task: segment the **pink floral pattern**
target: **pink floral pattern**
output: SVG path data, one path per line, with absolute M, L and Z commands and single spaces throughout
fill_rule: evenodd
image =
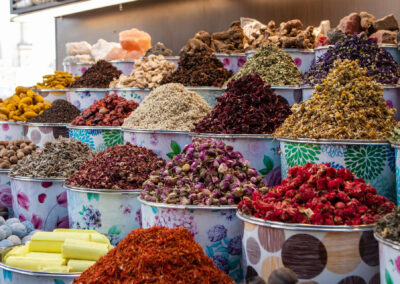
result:
M 47 195 L 43 193 L 38 195 L 38 199 L 39 203 L 44 203 L 45 200 L 47 196 Z
M 229 67 L 230 63 L 230 59 L 228 58 L 224 58 L 223 60 L 223 64 L 225 68 Z
M 2 127 L 3 132 L 4 131 L 8 131 L 9 129 L 9 125 L 7 124 L 3 124 Z
M 19 214 L 19 218 L 20 222 L 22 222 L 26 221 L 26 217 L 22 214 Z
M 31 219 L 31 223 L 34 225 L 35 229 L 42 229 L 43 225 L 43 222 L 41 217 L 35 214 L 33 214 Z
M 244 57 L 240 58 L 239 57 L 237 65 L 239 68 L 243 66 L 247 61 L 248 60 Z
M 67 193 L 68 192 L 64 191 L 62 193 L 58 195 L 56 199 L 57 199 L 57 203 L 62 207 L 67 207 Z
M 158 145 L 159 141 L 158 142 L 158 138 L 156 134 L 152 134 L 150 138 L 150 144 L 154 146 Z
M 31 204 L 29 199 L 27 195 L 24 193 L 20 191 L 19 191 L 17 195 L 17 202 L 19 205 L 20 206 L 26 210 L 29 210 L 29 208 Z
M 294 58 L 294 61 L 297 67 L 299 68 L 302 64 L 302 60 L 299 58 Z
M 42 182 L 41 184 L 43 188 L 48 188 L 52 186 L 54 184 L 51 182 Z
M 126 206 L 121 204 L 119 208 L 119 209 L 124 215 L 129 214 L 131 213 L 132 209 L 133 208 L 129 205 Z
M 0 206 L 6 207 L 8 208 L 12 208 L 12 200 L 11 189 L 9 185 L 5 185 L 4 187 L 0 188 Z
M 57 217 L 56 228 L 69 228 L 69 220 L 68 216 L 65 216 L 61 218 Z

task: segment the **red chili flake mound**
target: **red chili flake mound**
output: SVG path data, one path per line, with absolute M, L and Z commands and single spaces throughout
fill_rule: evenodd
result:
M 361 178 L 357 178 L 347 169 L 336 169 L 326 164 L 314 165 L 309 163 L 304 166 L 295 166 L 289 169 L 287 178 L 283 180 L 281 185 L 276 186 L 262 196 L 258 191 L 254 192 L 252 198 L 245 197 L 238 207 L 242 213 L 266 220 L 290 223 L 296 223 L 320 225 L 352 225 L 371 224 L 377 221 L 384 215 L 393 211 L 394 204 L 386 198 L 377 194 L 377 190 L 368 184 Z
M 129 101 L 122 97 L 120 97 L 115 94 L 106 94 L 105 97 L 96 101 L 88 108 L 82 111 L 81 114 L 74 119 L 71 124 L 81 126 L 121 126 L 126 118 L 140 105 L 132 100 Z
M 92 266 L 74 280 L 74 284 L 95 283 L 109 284 L 122 283 L 151 283 L 202 284 L 213 283 L 217 284 L 234 283 L 231 278 L 216 267 L 210 258 L 205 255 L 200 245 L 195 242 L 189 231 L 185 228 L 170 229 L 161 227 L 153 227 L 149 229 L 137 229 L 132 231 L 113 249 L 106 255 L 102 257 Z
M 214 108 L 212 112 L 196 125 L 194 131 L 200 133 L 256 134 L 271 134 L 276 130 L 291 113 L 290 107 L 282 97 L 274 94 L 270 87 L 266 85 L 259 75 L 255 74 L 243 75 L 240 79 L 231 80 L 224 95 L 220 96 L 217 100 L 217 104 Z
M 129 142 L 125 145 L 117 145 L 109 147 L 103 152 L 98 153 L 90 160 L 81 166 L 81 168 L 70 177 L 66 182 L 69 186 L 97 189 L 134 190 L 140 189 L 143 183 L 149 176 L 152 171 L 160 168 L 165 165 L 165 161 L 161 158 L 153 151 L 143 147 L 131 145 Z

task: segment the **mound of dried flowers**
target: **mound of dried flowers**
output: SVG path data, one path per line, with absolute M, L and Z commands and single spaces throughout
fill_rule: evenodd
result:
M 392 136 L 390 140 L 393 142 L 400 142 L 400 123 L 397 123 L 397 124 L 394 129 L 392 133 Z
M 243 155 L 239 152 L 234 152 L 232 147 L 219 140 L 211 139 L 203 139 L 197 138 L 192 141 L 192 143 L 186 146 L 183 151 L 166 164 L 165 168 L 152 172 L 149 178 L 143 185 L 141 196 L 144 200 L 155 202 L 188 205 L 231 205 L 238 204 L 244 196 L 250 196 L 255 191 L 265 192 L 267 188 L 265 183 L 255 169 L 251 168 L 248 161 L 243 161 Z
M 366 74 L 366 69 L 359 67 L 356 61 L 351 61 L 347 60 L 341 61 L 339 60 L 335 62 L 335 68 L 330 70 L 328 75 L 321 85 L 315 87 L 313 97 L 299 104 L 292 107 L 292 113 L 275 133 L 275 136 L 297 138 L 334 139 L 355 139 L 384 140 L 388 139 L 396 123 L 394 116 L 396 109 L 391 109 L 387 106 L 383 97 L 383 89 Z
M 383 238 L 391 240 L 400 243 L 400 207 L 396 207 L 393 213 L 387 215 L 383 217 L 378 221 L 375 229 L 377 233 L 383 237 Z
M 368 184 L 361 178 L 357 178 L 347 169 L 341 169 L 337 170 L 328 164 L 314 165 L 309 163 L 304 166 L 295 166 L 289 169 L 287 178 L 283 180 L 281 185 L 276 186 L 263 195 L 256 190 L 252 197 L 245 197 L 238 207 L 242 213 L 266 220 L 290 223 L 296 223 L 320 225 L 350 225 L 371 224 L 377 221 L 384 215 L 393 211 L 394 204 L 385 197 L 377 195 L 377 190 Z

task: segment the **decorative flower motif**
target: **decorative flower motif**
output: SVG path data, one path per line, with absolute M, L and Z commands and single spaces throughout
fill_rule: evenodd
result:
M 130 136 L 130 140 L 131 144 L 136 145 L 135 143 L 136 141 L 136 134 L 135 133 L 131 133 Z
M 216 255 L 212 257 L 212 259 L 214 263 L 217 267 L 218 268 L 227 274 L 229 273 L 229 268 L 230 270 L 228 259 L 220 255 Z
M 56 197 L 57 203 L 62 207 L 66 208 L 67 206 L 67 193 L 68 192 L 64 191 Z
M 288 166 L 292 167 L 296 165 L 304 165 L 309 162 L 311 163 L 315 163 L 319 161 L 318 155 L 321 154 L 321 149 L 320 145 L 313 145 L 297 143 L 285 143 L 284 148 L 284 154 L 286 158 Z
M 388 146 L 387 149 L 387 156 L 388 164 L 389 168 L 393 171 L 391 172 L 395 172 L 395 156 L 394 149 L 392 147 Z
M 154 146 L 158 145 L 159 142 L 158 139 L 157 135 L 153 134 L 152 134 L 150 138 L 150 144 Z
M 31 219 L 31 223 L 34 225 L 35 229 L 42 229 L 43 222 L 40 216 L 39 216 L 35 214 L 33 214 Z
M 19 218 L 20 222 L 22 222 L 26 221 L 26 217 L 22 214 L 19 214 Z
M 242 57 L 238 59 L 237 66 L 240 68 L 241 67 L 246 63 L 247 59 L 244 57 Z
M 42 182 L 41 185 L 43 188 L 48 188 L 52 186 L 54 184 L 51 182 Z
M 351 171 L 357 176 L 368 180 L 372 180 L 379 176 L 383 170 L 386 158 L 386 151 L 385 147 L 380 146 L 376 146 L 364 145 L 362 146 L 356 145 L 354 146 L 347 146 L 344 160 L 347 168 Z
M 44 203 L 45 200 L 47 196 L 45 193 L 40 194 L 38 195 L 38 199 L 39 203 Z
M 0 189 L 0 206 L 6 207 L 8 208 L 12 208 L 12 198 L 11 189 L 9 185 L 5 185 L 5 187 L 1 188 Z
M 189 230 L 193 236 L 198 235 L 199 231 L 197 223 L 194 219 L 194 217 L 189 211 L 185 210 L 163 209 L 161 209 L 156 212 L 154 226 L 162 226 L 170 228 L 174 228 L 183 227 Z
M 65 216 L 61 218 L 57 217 L 56 226 L 56 228 L 69 228 L 69 221 L 68 216 Z
M 139 208 L 136 212 L 136 214 L 135 221 L 139 223 L 139 228 L 142 228 L 143 226 L 142 222 L 141 209 Z
M 9 129 L 9 125 L 7 124 L 3 124 L 2 127 L 3 132 L 4 131 L 8 131 Z
M 20 191 L 17 194 L 17 201 L 18 205 L 28 211 L 31 204 L 29 199 L 27 195 Z
M 248 152 L 254 155 L 254 154 L 258 154 L 262 148 L 262 144 L 258 142 L 251 142 L 249 143 L 248 144 Z
M 395 264 L 397 272 L 400 274 L 400 256 L 398 256 L 395 260 Z
M 99 210 L 95 208 L 91 205 L 87 207 L 83 206 L 83 210 L 78 214 L 82 215 L 83 220 L 85 223 L 86 227 L 78 224 L 79 228 L 84 229 L 90 229 L 99 228 L 102 226 L 101 221 L 101 214 Z
M 302 60 L 299 58 L 294 58 L 294 62 L 298 68 L 302 65 Z
M 242 237 L 239 235 L 229 240 L 227 248 L 229 254 L 232 255 L 240 255 L 242 252 Z
M 87 69 L 86 67 L 82 67 L 81 70 L 81 74 L 85 73 Z
M 102 136 L 104 140 L 105 146 L 111 146 L 119 144 L 123 144 L 124 142 L 123 132 L 119 130 L 105 130 L 104 132 L 103 130 Z
M 125 206 L 121 204 L 119 208 L 120 212 L 121 210 L 124 215 L 129 214 L 131 213 L 132 209 L 133 208 L 129 205 Z
M 329 157 L 333 158 L 334 157 L 344 157 L 345 147 L 346 146 L 340 145 L 322 145 L 321 148 L 321 152 L 323 153 L 327 153 Z
M 208 239 L 212 242 L 217 242 L 221 240 L 227 236 L 227 229 L 222 225 L 216 225 L 214 226 L 208 230 L 207 235 L 208 233 Z
M 230 62 L 229 58 L 224 58 L 223 61 L 224 68 L 229 67 L 230 63 Z

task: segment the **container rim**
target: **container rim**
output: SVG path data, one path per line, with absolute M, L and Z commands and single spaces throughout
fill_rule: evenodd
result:
M 135 60 L 108 60 L 109 63 L 135 63 Z
M 164 59 L 168 60 L 168 59 L 172 60 L 170 59 L 178 59 L 181 57 L 179 56 L 164 56 Z
M 9 173 L 11 170 L 12 169 L 0 169 L 0 173 Z
M 298 90 L 302 89 L 302 87 L 295 85 L 297 86 L 284 86 L 272 85 L 269 87 L 273 90 Z
M 377 45 L 380 47 L 392 47 L 397 49 L 397 44 L 390 44 L 386 43 L 382 43 Z
M 400 86 L 399 84 L 380 84 L 378 85 L 385 89 L 390 89 L 399 88 Z M 316 85 L 319 85 L 317 84 L 313 85 L 301 85 L 300 88 L 303 89 L 314 89 Z
M 186 89 L 193 91 L 199 90 L 200 91 L 224 91 L 228 88 L 225 87 L 227 86 L 223 87 L 218 88 L 220 87 L 205 86 L 197 87 L 189 86 L 185 86 Z
M 0 268 L 9 271 L 16 273 L 23 274 L 25 275 L 39 277 L 37 276 L 44 277 L 62 277 L 74 279 L 81 275 L 81 273 L 55 273 L 43 272 L 39 272 L 22 269 L 17 268 L 6 265 L 4 263 L 0 262 Z
M 131 88 L 110 88 L 107 90 L 112 91 L 149 91 L 149 92 L 153 90 L 149 88 L 137 88 L 133 87 Z
M 78 62 L 74 63 L 70 62 L 63 62 L 63 64 L 62 62 L 63 66 L 80 65 L 92 65 L 96 63 L 94 62 Z
M 31 177 L 27 177 L 12 175 L 10 171 L 9 175 L 10 179 L 18 180 L 21 181 L 25 181 L 46 182 L 63 182 L 67 179 L 65 178 L 46 178 L 40 177 L 42 178 Z
M 218 52 L 214 52 L 213 55 L 218 56 L 225 56 L 240 57 L 244 57 L 246 54 L 246 52 L 242 53 L 234 53 Z
M 222 210 L 233 209 L 237 209 L 237 205 L 231 205 L 215 206 L 211 206 L 191 205 L 182 205 L 174 204 L 158 203 L 154 202 L 146 201 L 140 197 L 139 196 L 138 201 L 145 205 L 157 207 L 161 208 L 180 209 L 184 209 L 191 210 L 195 209 L 202 210 Z
M 291 230 L 308 231 L 315 231 L 338 232 L 344 232 L 367 231 L 372 231 L 375 225 L 360 225 L 356 226 L 338 225 L 337 226 L 333 225 L 315 225 L 292 223 L 287 223 L 271 221 L 266 221 L 262 219 L 249 216 L 244 214 L 237 210 L 236 216 L 240 219 L 245 222 L 266 227 L 276 228 L 283 229 Z
M 326 49 L 330 49 L 328 48 L 335 46 L 332 44 L 330 45 L 328 45 L 316 47 L 314 48 L 315 52 L 317 50 Z
M 107 92 L 111 89 L 109 88 L 68 88 L 70 89 L 65 89 L 69 92 L 80 92 L 84 91 L 99 92 Z
M 121 127 L 119 126 L 111 127 L 113 126 L 79 126 L 68 124 L 65 126 L 69 129 L 87 130 L 121 130 Z
M 102 189 L 95 189 L 76 187 L 68 185 L 65 183 L 63 183 L 63 187 L 68 190 L 71 191 L 75 192 L 88 193 L 98 193 L 102 194 L 121 195 L 139 195 L 141 190 L 140 189 L 134 190 L 122 190 Z
M 24 126 L 41 127 L 67 127 L 68 125 L 68 123 L 42 123 L 28 122 L 24 122 L 23 124 Z
M 290 48 L 282 48 L 283 51 L 288 52 L 288 51 L 295 52 L 310 53 L 314 53 L 314 49 L 306 49 Z
M 25 122 L 21 121 L 8 121 L 2 120 L 1 119 L 0 124 L 14 124 L 19 125 L 19 124 L 21 125 Z
M 123 132 L 140 133 L 159 134 L 178 134 L 189 135 L 189 131 L 170 130 L 160 130 L 138 129 L 126 128 L 122 127 L 121 129 Z
M 292 138 L 280 137 L 276 137 L 276 139 L 282 142 L 291 142 L 305 144 L 324 144 L 345 145 L 360 145 L 360 144 L 364 145 L 368 144 L 375 145 L 390 145 L 389 141 L 383 140 L 365 140 L 335 139 L 318 139 L 298 138 L 299 139 Z
M 35 92 L 65 92 L 70 89 L 67 88 L 61 89 L 49 89 L 45 88 L 43 89 L 37 88 L 33 88 L 31 89 Z
M 254 139 L 273 140 L 276 138 L 271 135 L 267 134 L 223 134 L 217 133 L 219 134 L 209 133 L 201 133 L 189 132 L 190 137 L 207 138 L 239 138 L 250 139 L 248 138 Z
M 374 236 L 377 241 L 394 249 L 398 251 L 400 251 L 400 243 L 397 243 L 393 241 L 385 239 L 374 230 Z

